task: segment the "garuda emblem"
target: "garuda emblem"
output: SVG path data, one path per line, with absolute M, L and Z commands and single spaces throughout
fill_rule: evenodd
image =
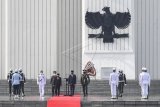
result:
M 106 13 L 102 14 L 99 12 L 88 12 L 87 10 L 85 17 L 85 21 L 88 27 L 92 29 L 97 29 L 101 27 L 102 27 L 102 29 L 101 33 L 97 34 L 88 34 L 89 36 L 89 38 L 103 38 L 103 42 L 106 43 L 110 43 L 114 42 L 114 39 L 112 38 L 121 38 L 128 37 L 128 34 L 121 34 L 115 33 L 115 27 L 117 27 L 119 29 L 124 29 L 128 27 L 131 21 L 131 16 L 129 10 L 127 11 L 129 12 L 117 12 L 114 14 L 110 12 L 110 8 L 108 7 L 104 7 L 102 10 Z

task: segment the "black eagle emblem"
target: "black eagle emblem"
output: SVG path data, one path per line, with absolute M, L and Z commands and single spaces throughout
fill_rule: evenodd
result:
M 92 29 L 97 29 L 101 27 L 102 27 L 102 29 L 101 33 L 97 34 L 88 34 L 89 36 L 89 38 L 103 38 L 103 42 L 106 43 L 113 43 L 114 41 L 113 37 L 114 38 L 122 38 L 129 37 L 128 35 L 130 34 L 121 34 L 115 33 L 115 26 L 119 29 L 124 29 L 128 27 L 131 21 L 131 16 L 129 10 L 127 11 L 129 12 L 117 12 L 114 14 L 110 12 L 110 7 L 105 7 L 102 9 L 105 13 L 104 14 L 100 14 L 100 12 L 88 12 L 87 10 L 85 17 L 85 21 L 88 27 Z

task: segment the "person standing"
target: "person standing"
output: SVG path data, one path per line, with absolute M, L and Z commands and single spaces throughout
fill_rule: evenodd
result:
M 19 74 L 21 75 L 22 79 L 20 81 L 20 88 L 19 86 L 20 90 L 20 94 L 22 95 L 23 98 L 25 96 L 24 91 L 24 85 L 26 81 L 24 73 L 23 74 L 22 69 L 19 69 Z
M 57 72 L 55 71 L 53 71 L 53 74 L 51 78 L 50 83 L 52 86 L 52 96 L 54 96 L 55 92 L 55 81 L 57 76 Z
M 122 72 L 124 71 L 120 70 L 118 75 L 119 75 L 118 89 L 119 91 L 119 97 L 122 97 L 124 85 L 126 85 L 127 84 L 126 79 L 126 75 Z
M 22 78 L 20 74 L 19 74 L 17 69 L 16 68 L 15 72 L 12 77 L 12 83 L 14 90 L 14 98 L 19 98 L 20 93 L 19 89 L 20 85 L 20 81 Z
M 59 96 L 60 94 L 60 88 L 62 84 L 60 75 L 61 74 L 57 73 L 57 76 L 55 80 L 55 92 L 56 96 Z
M 113 68 L 113 72 L 111 73 L 110 74 L 109 80 L 109 84 L 111 88 L 111 95 L 112 97 L 110 98 L 114 99 L 117 98 L 117 93 L 118 89 L 117 91 L 118 84 L 118 80 L 119 82 L 118 77 L 118 73 L 117 75 L 116 70 L 117 69 Z
M 68 83 L 70 87 L 70 96 L 73 96 L 74 94 L 75 87 L 76 81 L 76 75 L 75 75 L 73 70 L 71 70 L 71 74 L 70 74 L 68 79 Z
M 83 93 L 84 97 L 87 96 L 88 96 L 88 85 L 90 82 L 90 78 L 86 71 L 87 70 L 83 70 L 83 73 L 81 77 L 81 84 L 83 89 Z
M 40 97 L 44 97 L 44 88 L 46 83 L 46 79 L 45 75 L 44 75 L 42 70 L 41 69 L 39 76 L 38 74 L 37 83 L 39 85 L 39 89 Z
M 7 80 L 9 85 L 9 95 L 11 98 L 12 90 L 13 92 L 12 87 L 12 82 L 13 70 L 11 69 L 7 76 Z
M 144 67 L 143 66 L 142 71 L 139 75 L 139 84 L 141 87 L 141 93 L 142 97 L 140 98 L 144 99 L 147 99 L 148 97 L 148 92 L 150 85 L 150 74 L 148 73 L 146 68 Z

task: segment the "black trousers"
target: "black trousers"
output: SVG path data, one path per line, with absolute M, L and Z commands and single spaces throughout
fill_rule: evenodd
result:
M 52 96 L 54 96 L 55 92 L 55 86 L 52 85 Z
M 23 93 L 24 95 L 24 81 L 20 81 L 20 85 L 19 89 L 21 94 Z
M 9 82 L 9 93 L 11 96 L 12 92 L 12 84 L 10 80 Z
M 84 96 L 88 95 L 88 85 L 82 85 L 83 91 Z
M 74 95 L 75 86 L 76 85 L 72 84 L 70 86 L 70 95 Z
M 55 89 L 55 93 L 58 97 L 60 94 L 60 86 L 56 86 Z
M 14 95 L 20 95 L 19 85 L 20 87 L 19 83 L 18 85 L 13 85 L 14 91 Z
M 118 87 L 119 94 L 123 94 L 124 82 L 119 82 Z

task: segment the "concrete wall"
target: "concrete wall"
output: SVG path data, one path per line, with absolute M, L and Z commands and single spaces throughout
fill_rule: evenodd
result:
M 8 0 L 8 69 L 12 68 L 10 69 L 22 68 L 28 79 L 35 79 L 37 76 L 40 70 L 44 70 L 44 72 L 47 76 L 47 78 L 50 78 L 50 76 L 53 70 L 57 70 L 57 66 L 56 64 L 57 58 L 56 54 L 57 48 L 57 16 L 56 18 L 57 12 L 57 0 Z
M 68 74 L 69 76 L 71 70 L 74 70 L 78 77 L 80 77 L 81 73 L 82 57 L 81 59 L 82 52 L 81 54 L 82 46 L 82 23 L 81 25 L 82 18 L 81 11 L 82 3 L 81 5 L 82 0 L 58 0 L 57 10 L 58 12 L 57 21 L 58 25 L 57 38 L 57 70 L 61 75 L 63 77 L 68 77 Z
M 160 22 L 159 15 L 160 17 L 159 8 L 160 0 L 57 0 L 11 0 L 0 0 L 0 67 L 0 79 L 4 79 L 9 69 L 22 68 L 28 79 L 35 78 L 40 70 L 43 69 L 48 78 L 49 78 L 52 72 L 50 71 L 56 70 L 60 73 L 62 77 L 66 77 L 70 72 L 70 70 L 74 69 L 79 78 L 81 70 L 84 66 L 87 60 L 97 59 L 101 55 L 106 58 L 105 61 L 112 66 L 118 66 L 126 72 L 130 72 L 130 69 L 126 69 L 125 63 L 130 64 L 134 69 L 134 59 L 135 61 L 135 77 L 137 78 L 142 66 L 146 66 L 150 73 L 152 79 L 159 79 L 160 47 L 159 48 L 160 43 L 159 30 Z M 94 11 L 100 10 L 106 5 L 111 7 L 111 10 L 113 13 L 117 11 L 127 11 L 126 7 L 130 10 L 132 17 L 132 28 L 131 26 L 127 29 L 122 31 L 116 30 L 118 32 L 130 32 L 129 39 L 119 39 L 115 40 L 114 44 L 103 44 L 102 40 L 96 39 L 88 39 L 87 36 L 88 32 L 95 33 L 101 30 L 94 31 L 85 27 L 83 30 L 85 30 L 83 41 L 85 42 L 82 47 L 82 22 L 84 21 L 84 14 L 86 11 L 86 9 Z M 82 48 L 87 56 L 86 60 L 82 61 Z M 121 59 L 114 60 L 116 61 L 107 60 L 108 58 L 112 59 L 112 57 Z M 95 60 L 98 64 L 102 64 L 100 62 Z M 82 1 L 87 4 L 82 5 Z M 8 1 L 8 5 L 4 4 Z M 124 57 L 126 61 L 122 61 Z M 135 52 L 135 58 L 133 57 Z M 122 56 L 121 58 L 118 55 Z
M 146 66 L 148 70 L 148 71 L 151 75 L 151 79 L 160 79 L 160 71 L 159 73 L 160 65 L 160 29 L 160 11 L 159 13 L 160 7 L 160 0 L 134 0 L 135 4 L 134 6 L 135 12 L 135 40 L 136 58 L 136 77 L 138 77 L 138 75 L 141 71 L 141 67 Z
M 101 69 L 105 67 L 116 67 L 118 72 L 119 69 L 122 69 L 127 76 L 127 79 L 135 79 L 135 63 L 134 44 L 134 31 L 133 27 L 134 21 L 134 11 L 133 6 L 134 8 L 134 4 L 133 0 L 84 0 L 83 3 L 83 28 L 83 45 L 82 58 L 83 62 L 82 69 L 89 60 L 93 62 L 97 71 L 96 79 L 101 79 Z M 116 28 L 116 32 L 121 34 L 122 33 L 129 33 L 129 38 L 126 38 L 114 39 L 114 43 L 103 43 L 103 39 L 88 38 L 88 34 L 96 34 L 101 32 L 101 28 L 96 30 L 91 29 L 87 27 L 84 21 L 85 15 L 85 14 L 87 10 L 92 12 L 99 11 L 103 14 L 102 9 L 104 7 L 106 6 L 110 7 L 111 12 L 115 14 L 117 12 L 126 12 L 128 7 L 131 14 L 131 23 L 129 27 L 128 28 L 123 30 L 123 29 L 120 30 Z
M 6 39 L 6 35 L 5 37 L 6 33 L 6 6 L 5 8 L 6 4 L 6 0 L 0 0 L 0 79 L 1 79 L 5 78 L 6 74 L 5 76 L 6 66 L 5 67 L 6 63 L 6 45 L 5 43 Z

